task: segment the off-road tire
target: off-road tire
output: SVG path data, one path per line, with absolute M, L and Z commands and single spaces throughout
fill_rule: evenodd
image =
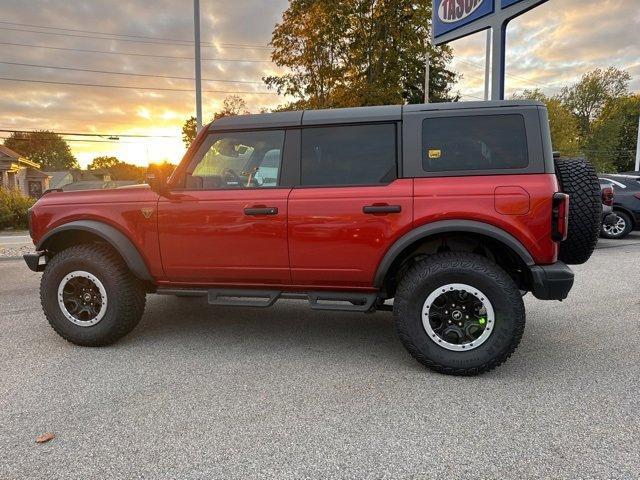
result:
M 404 346 L 415 359 L 427 367 L 441 373 L 453 375 L 477 375 L 491 370 L 508 359 L 516 349 L 522 337 L 525 326 L 525 309 L 520 291 L 509 275 L 497 265 L 482 256 L 470 253 L 447 252 L 434 255 L 415 264 L 401 278 L 395 296 L 393 311 L 397 333 Z M 496 319 L 493 332 L 484 343 L 471 351 L 452 351 L 444 348 L 429 337 L 422 322 L 422 310 L 424 302 L 429 294 L 442 286 L 451 283 L 463 283 L 478 289 L 486 295 L 493 307 Z
M 84 244 L 71 247 L 58 253 L 48 262 L 41 280 L 40 294 L 43 311 L 51 327 L 64 339 L 77 345 L 96 347 L 112 344 L 134 329 L 140 320 L 144 311 L 146 296 L 143 286 L 130 272 L 118 254 L 107 245 L 97 244 Z M 66 318 L 58 302 L 58 288 L 63 278 L 71 272 L 80 270 L 88 272 L 98 278 L 103 285 L 107 295 L 107 306 L 103 319 L 91 326 L 80 326 L 73 323 Z
M 633 222 L 630 216 L 624 212 L 620 211 L 614 211 L 613 214 L 623 219 L 625 223 L 625 228 L 621 233 L 617 235 L 613 235 L 605 231 L 603 222 L 600 231 L 600 235 L 602 238 L 613 239 L 622 239 L 629 235 L 629 234 L 634 228 Z
M 579 158 L 560 158 L 555 161 L 555 169 L 562 193 L 569 194 L 568 234 L 566 240 L 560 243 L 558 258 L 567 264 L 581 264 L 586 262 L 594 251 L 600 233 L 602 209 L 601 189 L 595 169 L 587 160 Z

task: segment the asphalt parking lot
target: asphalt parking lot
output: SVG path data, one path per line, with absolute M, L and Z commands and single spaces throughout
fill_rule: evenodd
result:
M 41 313 L 38 295 L 39 276 L 17 260 L 0 260 L 0 478 L 225 478 L 389 478 L 639 478 L 640 467 L 640 231 L 622 241 L 602 241 L 589 263 L 576 267 L 576 287 L 565 302 L 542 302 L 526 296 L 528 322 L 521 346 L 506 364 L 478 378 L 453 378 L 426 371 L 405 352 L 395 336 L 390 313 L 362 314 L 312 312 L 302 302 L 284 301 L 267 310 L 208 307 L 203 300 L 149 296 L 145 315 L 137 330 L 109 349 L 76 348 L 53 333 Z M 35 436 L 51 431 L 57 437 L 46 444 L 35 444 Z

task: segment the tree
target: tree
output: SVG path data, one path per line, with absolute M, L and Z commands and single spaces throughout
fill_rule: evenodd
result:
M 183 125 L 182 130 L 182 139 L 184 144 L 188 148 L 196 137 L 197 133 L 196 117 L 192 116 L 187 119 Z
M 90 170 L 108 169 L 116 165 L 121 162 L 115 157 L 113 156 L 100 156 L 93 159 L 93 161 L 86 167 Z
M 583 75 L 580 82 L 562 89 L 560 97 L 562 103 L 578 118 L 581 133 L 586 136 L 589 132 L 591 124 L 600 113 L 605 104 L 610 100 L 627 95 L 630 76 L 628 72 L 610 66 L 607 70 L 596 69 Z
M 585 140 L 584 151 L 588 158 L 595 163 L 600 171 L 611 172 L 631 171 L 634 167 L 638 130 L 638 120 L 640 116 L 640 94 L 617 98 L 611 98 L 604 105 L 600 115 L 593 123 L 589 134 Z
M 581 139 L 577 120 L 569 109 L 564 106 L 559 98 L 555 97 L 548 97 L 539 89 L 533 90 L 526 90 L 521 94 L 512 96 L 515 99 L 527 99 L 541 101 L 546 105 L 548 113 L 553 149 L 560 152 L 564 156 L 575 156 L 579 154 Z
M 124 180 L 128 180 L 143 181 L 146 168 L 120 161 L 118 158 L 111 156 L 101 156 L 95 158 L 88 166 L 88 170 L 105 170 L 109 172 L 111 179 L 115 181 Z
M 42 130 L 44 131 L 26 132 L 13 132 L 10 137 L 4 141 L 4 145 L 25 157 L 39 164 L 44 171 L 48 171 L 65 170 L 80 167 L 70 150 L 69 146 L 61 136 L 53 132 Z
M 269 76 L 263 79 L 268 87 L 276 89 L 278 93 L 294 96 L 297 100 L 283 108 L 325 108 L 385 104 L 416 103 L 423 101 L 425 65 L 427 50 L 430 57 L 430 98 L 434 101 L 456 100 L 450 91 L 457 78 L 456 74 L 445 67 L 452 57 L 450 47 L 434 47 L 429 45 L 431 10 L 431 0 L 322 0 L 292 0 L 272 35 L 272 59 L 278 66 L 287 69 L 286 74 Z
M 241 115 L 245 115 L 250 113 L 247 109 L 246 101 L 240 97 L 236 95 L 232 95 L 226 97 L 223 101 L 222 109 L 214 114 L 214 120 L 227 116 Z
M 250 113 L 247 109 L 246 102 L 240 97 L 236 95 L 227 96 L 223 101 L 222 109 L 214 114 L 213 120 L 228 116 L 249 114 Z M 196 118 L 193 115 L 184 122 L 182 129 L 182 138 L 187 148 L 191 145 L 197 134 L 196 129 Z

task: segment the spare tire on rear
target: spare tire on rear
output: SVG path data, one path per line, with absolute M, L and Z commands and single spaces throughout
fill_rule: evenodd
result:
M 555 160 L 555 169 L 562 193 L 569 194 L 568 234 L 566 240 L 560 243 L 559 252 L 559 259 L 567 264 L 581 264 L 587 261 L 590 257 L 598 240 L 601 222 L 602 209 L 601 190 L 595 168 L 586 159 L 578 158 L 560 158 Z

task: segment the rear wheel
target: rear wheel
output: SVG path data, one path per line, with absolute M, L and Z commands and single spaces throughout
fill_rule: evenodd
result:
M 51 326 L 61 337 L 74 344 L 85 346 L 101 346 L 113 343 L 131 331 L 141 319 L 145 305 L 145 292 L 143 286 L 129 271 L 121 259 L 112 249 L 105 245 L 86 244 L 72 247 L 56 254 L 47 265 L 41 281 L 40 295 L 44 313 Z
M 617 211 L 613 214 L 617 217 L 613 222 L 607 225 L 603 223 L 601 229 L 601 235 L 603 238 L 616 239 L 621 239 L 627 236 L 633 228 L 633 225 L 630 217 L 626 213 Z
M 524 305 L 519 289 L 506 272 L 482 256 L 468 253 L 441 253 L 418 262 L 403 276 L 397 289 L 394 304 L 394 315 L 398 334 L 404 346 L 414 358 L 424 365 L 438 372 L 455 375 L 473 375 L 489 371 L 502 363 L 515 351 L 523 334 L 525 323 Z

